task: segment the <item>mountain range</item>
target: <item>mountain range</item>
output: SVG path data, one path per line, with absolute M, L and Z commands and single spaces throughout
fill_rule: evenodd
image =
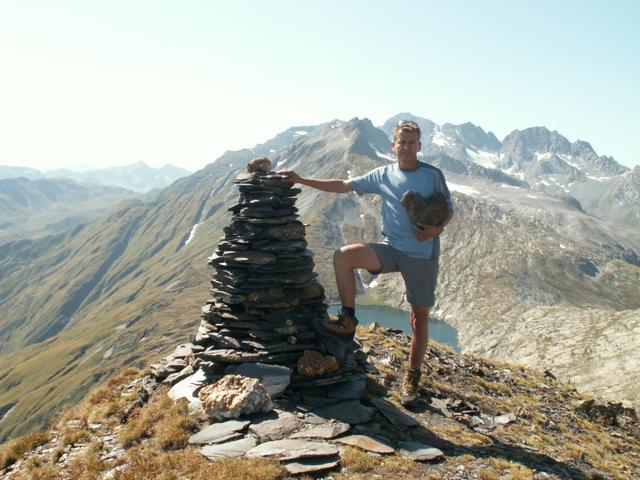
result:
M 233 181 L 250 159 L 266 154 L 277 168 L 292 168 L 304 176 L 323 178 L 350 178 L 393 161 L 388 135 L 399 118 L 415 118 L 423 129 L 423 159 L 443 169 L 456 204 L 456 213 L 442 238 L 443 251 L 435 314 L 458 329 L 462 350 L 550 370 L 584 390 L 610 399 L 629 401 L 638 407 L 640 359 L 634 350 L 640 339 L 640 213 L 638 209 L 640 167 L 631 170 L 593 152 L 586 142 L 571 142 L 541 126 L 511 133 L 501 141 L 473 124 L 439 126 L 426 119 L 402 113 L 377 128 L 368 119 L 336 120 L 317 126 L 296 126 L 253 148 L 227 152 L 213 164 L 162 189 L 149 200 L 126 200 L 98 219 L 44 238 L 0 245 L 0 440 L 44 425 L 62 406 L 77 403 L 93 384 L 126 366 L 144 366 L 187 340 L 199 321 L 200 306 L 208 295 L 207 262 L 231 217 L 228 211 L 239 195 Z M 328 194 L 305 188 L 297 201 L 320 279 L 330 299 L 337 297 L 331 266 L 332 251 L 347 242 L 380 240 L 379 198 Z M 374 278 L 366 273 L 358 277 L 359 301 L 406 307 L 401 280 L 396 274 Z
M 62 178 L 71 179 L 84 183 L 88 183 L 96 185 L 120 187 L 138 192 L 147 192 L 153 189 L 158 189 L 166 187 L 176 180 L 190 174 L 188 170 L 168 164 L 159 168 L 151 167 L 141 161 L 130 165 L 87 170 L 80 172 L 64 169 L 57 169 L 44 172 L 26 167 L 0 166 L 0 179 L 17 178 L 23 177 L 32 180 Z
M 30 180 L 24 177 L 0 179 L 0 244 L 23 239 L 33 239 L 59 233 L 104 215 L 109 209 L 122 200 L 138 197 L 140 194 L 123 188 L 88 184 L 65 178 L 43 179 Z

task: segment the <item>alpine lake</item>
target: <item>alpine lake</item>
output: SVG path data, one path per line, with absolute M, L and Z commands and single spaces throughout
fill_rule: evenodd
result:
M 383 327 L 401 330 L 407 335 L 411 336 L 411 329 L 409 321 L 409 315 L 407 311 L 402 310 L 382 305 L 362 305 L 356 304 L 356 316 L 361 325 L 367 325 L 374 322 Z M 435 319 L 429 317 L 429 338 L 439 343 L 448 345 L 457 352 L 460 352 L 457 330 L 445 322 Z M 332 315 L 338 315 L 341 305 L 339 304 L 331 304 L 328 311 Z

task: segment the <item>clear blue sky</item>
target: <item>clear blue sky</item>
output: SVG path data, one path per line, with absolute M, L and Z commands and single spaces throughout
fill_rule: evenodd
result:
M 291 126 L 368 116 L 377 125 L 396 113 L 408 111 L 440 123 L 473 122 L 503 138 L 509 131 L 540 125 L 557 130 L 571 141 L 581 139 L 590 142 L 598 154 L 611 155 L 627 167 L 640 164 L 636 139 L 640 109 L 640 1 L 489 1 L 303 1 L 123 1 L 0 0 L 0 164 L 30 166 L 42 169 L 58 167 L 122 165 L 141 160 L 156 166 L 169 162 L 195 171 L 228 150 L 250 147 Z

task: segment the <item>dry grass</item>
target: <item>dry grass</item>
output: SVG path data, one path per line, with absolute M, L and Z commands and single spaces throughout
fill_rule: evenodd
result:
M 382 464 L 385 469 L 391 473 L 408 475 L 415 469 L 415 463 L 411 458 L 395 455 L 385 458 Z
M 65 430 L 62 439 L 62 444 L 66 446 L 76 444 L 85 441 L 89 441 L 92 435 L 91 432 L 84 428 L 69 428 Z
M 62 476 L 62 471 L 58 466 L 47 463 L 36 457 L 32 457 L 26 461 L 21 472 L 16 476 L 16 480 L 59 480 Z
M 0 470 L 5 468 L 11 465 L 17 461 L 27 452 L 40 445 L 44 445 L 50 440 L 50 436 L 48 433 L 40 432 L 36 432 L 31 434 L 25 435 L 9 441 L 4 444 L 0 447 Z
M 74 479 L 81 480 L 88 480 L 100 477 L 100 474 L 106 470 L 107 466 L 104 462 L 100 461 L 100 456 L 102 451 L 102 447 L 99 443 L 94 441 L 79 455 L 71 459 L 65 471 Z
M 101 422 L 117 414 L 122 414 L 127 398 L 122 395 L 123 391 L 127 385 L 131 383 L 135 378 L 141 374 L 139 369 L 133 368 L 127 368 L 122 373 L 111 378 L 106 382 L 93 390 L 77 405 L 66 411 L 60 416 L 54 420 L 53 425 L 62 431 L 68 422 L 78 420 L 86 425 L 90 422 Z
M 128 468 L 115 474 L 114 480 L 146 480 L 151 478 L 161 480 L 176 480 L 186 478 L 193 480 L 227 480 L 231 479 L 246 480 L 276 480 L 286 477 L 286 471 L 278 462 L 261 459 L 224 459 L 214 462 L 210 462 L 193 448 L 188 448 L 177 452 L 163 453 L 159 454 L 152 450 L 142 450 L 137 447 L 128 451 Z
M 347 447 L 341 457 L 341 465 L 351 473 L 363 473 L 368 472 L 374 469 L 377 463 L 374 458 L 365 452 L 354 447 Z
M 500 480 L 500 476 L 493 471 L 494 470 L 486 469 L 481 469 L 478 473 L 478 480 Z
M 119 434 L 119 439 L 124 448 L 129 448 L 144 439 L 153 437 L 158 447 L 162 450 L 173 450 L 186 447 L 190 433 L 194 432 L 199 427 L 199 422 L 188 414 L 188 404 L 186 399 L 181 399 L 174 403 L 164 392 L 157 392 L 148 404 L 139 411 L 136 417 L 131 420 Z

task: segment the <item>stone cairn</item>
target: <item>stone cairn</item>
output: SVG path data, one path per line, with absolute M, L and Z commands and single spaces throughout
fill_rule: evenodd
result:
M 271 161 L 264 158 L 250 162 L 247 173 L 239 175 L 235 181 L 240 191 L 239 201 L 229 209 L 233 214 L 231 224 L 224 229 L 224 235 L 209 262 L 214 270 L 211 280 L 211 296 L 202 309 L 202 321 L 191 343 L 179 346 L 175 353 L 151 367 L 156 380 L 173 385 L 198 371 L 204 376 L 203 383 L 211 385 L 225 375 L 241 375 L 259 379 L 272 398 L 283 395 L 289 400 L 315 407 L 334 404 L 338 401 L 360 399 L 364 394 L 364 356 L 353 337 L 335 334 L 323 326 L 328 317 L 324 291 L 314 271 L 313 253 L 307 249 L 304 226 L 298 219 L 295 197 L 301 192 L 281 175 L 271 171 Z M 237 416 L 236 412 L 223 414 L 224 406 L 220 403 L 217 418 Z
M 376 410 L 401 432 L 416 427 L 420 423 L 383 398 L 369 398 L 370 407 L 362 403 L 366 388 L 365 371 L 379 371 L 372 365 L 352 334 L 334 332 L 327 312 L 324 291 L 313 271 L 314 263 L 305 238 L 305 227 L 298 219 L 295 197 L 301 191 L 272 170 L 269 159 L 258 159 L 249 164 L 248 172 L 235 179 L 241 193 L 238 203 L 231 207 L 232 220 L 209 262 L 214 271 L 211 280 L 211 297 L 203 306 L 201 323 L 191 343 L 179 345 L 172 354 L 151 367 L 154 379 L 147 378 L 144 389 L 146 399 L 158 381 L 170 385 L 169 396 L 175 400 L 186 398 L 192 413 L 208 419 L 207 425 L 189 438 L 189 443 L 199 447 L 200 453 L 210 459 L 244 456 L 277 459 L 292 475 L 316 473 L 338 467 L 344 445 L 355 446 L 377 455 L 390 454 L 396 451 L 380 433 L 380 425 L 372 421 Z M 442 451 L 416 442 L 399 442 L 400 453 L 421 461 L 443 457 Z

